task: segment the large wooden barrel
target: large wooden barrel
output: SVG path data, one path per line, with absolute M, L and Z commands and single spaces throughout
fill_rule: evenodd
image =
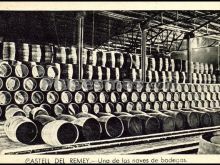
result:
M 54 146 L 59 146 L 65 144 L 70 144 L 74 143 L 78 140 L 79 134 L 79 132 L 76 126 L 73 124 L 69 122 L 62 120 L 56 120 L 49 123 L 44 126 L 41 133 L 43 141 L 48 144 Z
M 118 116 L 118 119 L 119 117 L 122 121 L 124 126 L 125 131 L 124 129 L 124 135 L 127 136 L 131 135 L 132 136 L 142 135 L 143 129 L 142 125 L 142 121 L 137 117 L 128 113 L 124 112 L 115 112 L 114 115 Z
M 175 121 L 175 129 L 177 130 L 181 130 L 185 129 L 187 125 L 186 124 L 187 120 L 186 122 L 186 119 L 182 113 L 168 110 L 162 110 L 164 111 L 160 111 L 163 112 L 165 114 L 169 115 L 173 117 L 174 117 Z
M 60 74 L 60 69 L 59 65 L 51 64 L 52 65 L 47 65 L 46 67 L 47 73 L 47 77 L 52 78 L 59 78 Z
M 36 64 L 32 66 L 31 71 L 33 77 L 36 78 L 43 78 L 45 74 L 45 70 L 43 66 L 42 65 L 38 65 Z
M 44 45 L 43 50 L 42 48 L 44 55 L 44 62 L 47 64 L 49 64 L 53 62 L 53 58 L 54 50 L 52 46 L 50 45 Z
M 120 101 L 120 96 L 118 92 L 116 91 L 114 91 L 110 93 L 110 101 L 113 103 L 118 103 L 116 102 Z
M 175 129 L 175 122 L 174 118 L 168 115 L 161 113 L 154 113 L 154 111 L 147 111 L 147 114 L 158 118 L 160 121 L 161 127 L 161 131 L 164 132 L 174 131 Z
M 204 109 L 206 108 L 195 107 L 193 108 L 199 111 L 205 112 L 209 114 L 211 118 L 211 125 L 215 126 L 220 125 L 220 119 L 219 121 L 220 115 L 220 113 L 216 111 L 210 110 L 213 108 L 208 108 Z
M 10 76 L 12 72 L 12 68 L 6 61 L 2 61 L 1 63 L 0 61 L 0 77 L 9 77 Z
M 122 120 L 114 115 L 107 113 L 98 113 L 97 116 L 99 117 L 98 120 L 100 123 L 102 127 L 103 133 L 102 131 L 102 136 L 106 138 L 114 138 L 122 136 L 122 135 L 124 132 L 124 126 Z
M 66 114 L 67 112 L 66 106 L 65 105 L 61 103 L 58 103 L 54 105 L 53 108 L 53 115 L 57 116 L 62 114 Z
M 107 92 L 103 91 L 99 93 L 99 102 L 102 103 L 107 103 L 109 100 L 109 96 Z
M 45 97 L 43 92 L 39 91 L 36 91 L 32 92 L 31 96 L 31 100 L 33 104 L 42 104 L 43 103 L 45 98 L 43 97 Z
M 11 92 L 5 91 L 0 91 L 0 105 L 7 105 L 11 102 L 12 98 L 11 94 L 9 93 Z
M 24 111 L 22 109 L 18 108 L 14 107 L 16 108 L 10 108 L 6 110 L 5 115 L 6 120 L 7 120 L 15 116 L 24 116 L 25 118 L 26 115 Z
M 97 66 L 101 66 L 105 67 L 106 61 L 106 54 L 103 52 L 102 51 L 98 51 L 97 53 L 96 51 L 97 59 Z
M 53 79 L 52 79 L 48 77 L 44 77 L 46 78 L 42 78 L 40 81 L 39 86 L 40 90 L 44 91 L 48 91 L 52 89 L 53 85 Z
M 42 56 L 41 48 L 40 45 L 33 44 L 32 46 L 31 44 L 31 60 L 34 62 L 41 62 Z
M 28 93 L 22 90 L 19 90 L 15 92 L 14 95 L 14 100 L 16 104 L 21 104 L 19 105 L 27 103 L 29 99 Z
M 14 42 L 3 42 L 3 48 L 2 52 L 3 60 L 7 60 L 5 61 L 9 60 L 13 60 L 11 61 L 15 60 L 15 55 L 16 51 L 15 44 Z
M 25 104 L 23 107 L 23 111 L 24 111 L 26 116 L 29 118 L 30 118 L 31 114 L 30 116 L 31 110 L 35 108 L 35 105 L 31 104 Z
M 67 85 L 65 79 L 56 79 L 54 82 L 54 87 L 55 91 L 62 91 L 67 90 Z
M 30 117 L 31 119 L 35 119 L 38 115 L 49 115 L 47 111 L 43 108 L 39 107 L 35 107 L 37 108 L 33 108 L 30 112 Z
M 93 66 L 91 65 L 83 65 L 83 72 L 82 70 L 83 79 L 87 79 L 91 80 L 93 76 Z
M 74 119 L 70 122 L 78 127 L 79 131 L 79 135 L 80 139 L 78 140 L 83 141 L 90 141 L 99 140 L 101 135 L 102 129 L 100 124 L 97 119 L 92 116 L 92 118 L 89 114 L 81 113 L 79 114 L 84 114 L 84 116 L 82 115 L 76 119 Z
M 15 91 L 19 89 L 20 87 L 20 80 L 16 77 L 11 77 L 7 78 L 7 79 L 5 83 L 5 85 L 8 91 Z
M 32 91 L 36 89 L 38 84 L 37 83 L 36 79 L 35 79 L 31 77 L 27 77 L 29 78 L 25 78 L 23 81 L 23 86 L 24 90 L 28 91 Z
M 95 92 L 101 92 L 103 89 L 103 81 L 95 80 L 94 79 L 93 86 L 94 84 L 93 88 Z
M 37 136 L 38 130 L 36 125 L 29 119 L 25 117 L 21 116 L 14 116 L 5 122 L 4 126 L 4 130 L 9 139 L 15 142 L 19 142 L 27 144 L 31 144 L 35 139 Z
M 68 49 L 70 50 L 66 50 L 67 56 L 67 63 L 72 64 L 77 64 L 78 63 L 77 60 L 78 56 L 77 58 L 76 48 L 73 46 L 72 46 Z
M 199 145 L 198 154 L 220 154 L 220 144 L 219 146 L 220 142 L 219 139 L 220 135 L 219 131 L 215 132 L 209 132 L 204 134 L 200 136 Z
M 175 109 L 171 109 L 174 111 L 180 112 L 184 115 L 187 120 L 187 127 L 190 128 L 198 128 L 199 126 L 199 116 L 196 112 L 183 110 Z
M 77 115 L 75 114 L 80 113 L 80 108 L 78 104 L 74 103 L 70 103 L 68 106 L 68 113 L 72 115 Z
M 49 104 L 56 104 L 59 100 L 59 94 L 55 91 L 49 91 L 47 94 L 46 99 Z
M 69 91 L 63 91 L 61 94 L 60 99 L 63 104 L 68 104 L 72 102 L 72 93 Z
M 143 132 L 143 134 L 147 134 L 156 133 L 160 132 L 160 123 L 158 119 L 158 118 L 151 116 L 150 116 L 147 114 L 143 112 L 139 111 L 130 111 L 132 112 L 128 112 L 134 115 L 139 118 L 142 122 Z

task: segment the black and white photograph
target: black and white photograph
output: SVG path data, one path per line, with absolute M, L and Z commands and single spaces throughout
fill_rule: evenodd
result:
M 200 162 L 220 163 L 220 27 L 220 2 L 215 5 L 200 3 L 192 3 L 195 8 L 186 2 L 186 9 L 183 2 L 165 7 L 163 3 L 152 3 L 143 2 L 143 5 L 127 2 L 129 7 L 125 9 L 126 2 L 100 2 L 100 6 L 93 2 L 89 2 L 67 3 L 57 2 L 55 7 L 55 3 L 51 2 L 45 3 L 39 1 L 39 8 L 36 3 L 14 2 L 14 5 L 0 2 L 0 55 L 0 162 L 16 162 L 16 157 L 22 156 L 22 161 L 29 164 L 42 163 L 51 163 L 62 164 L 66 163 L 77 164 L 97 163 L 106 164 L 115 163 L 119 164 L 128 163 L 142 164 L 155 163 L 189 163 L 193 160 Z M 14 160 L 6 160 L 6 156 L 13 156 Z M 81 4 L 82 8 L 76 8 Z

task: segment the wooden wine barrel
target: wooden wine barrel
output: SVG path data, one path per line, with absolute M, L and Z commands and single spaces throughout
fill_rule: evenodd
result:
M 36 79 L 35 79 L 31 77 L 27 77 L 29 78 L 25 78 L 23 81 L 23 87 L 25 91 L 32 91 L 36 89 L 38 84 L 37 83 Z
M 210 84 L 208 86 L 208 91 L 210 92 L 214 92 L 214 85 Z
M 47 75 L 46 76 L 53 79 L 55 78 L 59 78 L 60 74 L 60 69 L 59 65 L 53 64 L 49 65 L 46 66 Z
M 102 67 L 100 66 L 93 66 L 93 75 L 92 79 L 95 80 L 102 80 L 103 79 L 102 72 Z
M 114 115 L 115 115 L 122 120 L 124 127 L 124 135 L 127 136 L 132 135 L 130 136 L 135 136 L 142 135 L 143 129 L 142 123 L 141 119 L 140 119 L 137 117 L 128 113 L 124 112 L 117 112 L 119 113 L 114 113 Z
M 63 91 L 61 94 L 60 99 L 63 104 L 67 104 L 71 103 L 72 99 L 72 93 L 69 91 Z
M 217 80 L 217 78 L 215 74 L 212 74 L 211 77 L 211 82 L 212 84 L 216 84 Z
M 167 71 L 169 72 L 166 72 L 167 81 L 171 83 L 172 82 L 173 82 L 172 72 L 171 71 Z
M 161 102 L 157 101 L 156 100 L 153 104 L 153 109 L 156 110 L 161 110 L 162 109 L 162 105 Z
M 137 111 L 143 111 L 145 108 L 145 104 L 144 103 L 139 101 L 139 102 L 136 103 L 136 107 L 135 107 Z
M 56 120 L 51 122 L 50 122 L 43 127 L 41 135 L 42 135 L 42 138 L 45 143 L 54 146 L 59 146 L 65 144 L 70 144 L 75 143 L 78 139 L 79 136 L 79 132 L 77 128 L 74 124 L 71 123 L 63 120 Z
M 154 71 L 156 70 L 156 62 L 155 58 L 148 58 L 148 66 L 149 70 Z
M 5 85 L 8 91 L 15 91 L 19 89 L 20 87 L 20 80 L 18 78 L 14 77 L 11 77 L 7 78 L 7 79 L 5 83 Z
M 209 64 L 209 74 L 213 74 L 214 68 L 213 64 Z
M 43 49 L 42 49 L 44 52 L 44 62 L 47 64 L 49 64 L 53 62 L 53 57 L 52 59 L 54 52 L 53 46 L 49 45 L 44 45 Z
M 144 86 L 143 82 L 139 81 L 138 81 L 133 84 L 133 86 L 134 84 L 133 89 L 140 93 L 141 92 L 142 92 Z
M 31 96 L 31 100 L 33 104 L 42 104 L 43 103 L 45 98 L 43 97 L 45 97 L 43 92 L 39 91 L 36 91 L 32 92 Z
M 184 104 L 182 101 L 179 101 L 175 104 L 177 104 L 177 108 L 179 109 L 183 108 Z
M 146 73 L 146 82 L 152 82 L 153 80 L 153 72 L 151 70 L 147 70 Z
M 175 121 L 175 129 L 177 130 L 181 130 L 185 129 L 187 125 L 186 124 L 187 120 L 186 122 L 186 119 L 182 113 L 168 110 L 163 110 L 159 112 L 163 112 L 163 113 L 168 115 L 174 117 Z
M 121 100 L 124 104 L 125 103 L 129 101 L 129 93 L 127 92 L 122 92 L 121 95 Z
M 11 102 L 12 98 L 11 94 L 9 93 L 11 92 L 5 91 L 0 91 L 0 105 L 7 105 Z
M 83 92 L 87 92 L 93 90 L 93 81 L 89 80 L 82 80 L 81 85 L 82 90 Z
M 211 74 L 208 74 L 207 77 L 207 83 L 210 84 L 211 84 L 212 81 Z
M 59 96 L 57 92 L 55 91 L 49 91 L 47 94 L 46 99 L 49 104 L 56 104 L 59 100 Z
M 144 134 L 159 133 L 160 131 L 160 122 L 157 117 L 155 117 L 151 116 L 144 112 L 138 111 L 131 111 L 130 113 L 134 115 L 140 119 L 142 121 L 143 133 Z
M 182 60 L 180 59 L 174 59 L 175 65 L 175 71 L 180 71 L 181 73 L 182 69 Z
M 186 83 L 186 78 L 187 80 L 186 76 L 187 77 L 185 72 L 179 72 L 179 83 Z
M 97 57 L 97 66 L 101 66 L 105 67 L 106 61 L 106 54 L 104 52 L 100 51 L 98 51 L 97 53 L 96 51 Z
M 33 44 L 32 46 L 31 44 L 31 60 L 34 62 L 41 62 L 42 54 L 40 45 Z
M 66 50 L 67 58 L 67 63 L 70 64 L 77 64 L 78 62 L 77 63 L 78 56 L 77 58 L 76 48 L 73 46 L 72 46 L 68 49 L 70 50 Z
M 72 79 L 73 78 L 74 70 L 74 65 L 72 64 L 60 64 L 60 70 L 61 68 L 60 77 L 62 79 Z
M 8 60 L 15 60 L 15 55 L 16 51 L 15 44 L 14 42 L 3 42 L 2 57 L 2 59 L 7 61 Z
M 182 113 L 185 117 L 187 121 L 187 128 L 193 128 L 191 129 L 195 128 L 198 128 L 199 126 L 199 117 L 197 113 L 192 111 L 181 110 L 177 109 L 172 109 L 172 111 L 176 111 Z
M 93 85 L 95 86 L 93 88 L 95 92 L 101 92 L 103 89 L 103 81 L 96 80 L 95 79 Z
M 109 96 L 107 92 L 103 91 L 99 93 L 99 102 L 102 103 L 107 103 L 109 100 Z
M 97 116 L 99 117 L 98 120 L 100 123 L 102 127 L 103 133 L 102 131 L 102 136 L 106 138 L 116 138 L 122 136 L 122 135 L 124 132 L 124 126 L 122 120 L 114 115 L 106 113 L 98 113 Z
M 215 92 L 219 92 L 220 90 L 220 88 L 218 84 L 215 84 L 214 86 L 214 90 Z
M 33 77 L 36 78 L 43 78 L 45 74 L 45 70 L 43 66 L 41 65 L 33 65 L 32 68 L 31 72 Z
M 127 111 L 125 109 L 125 105 L 121 102 L 117 102 L 115 105 L 115 111 L 118 112 L 122 112 Z
M 79 108 L 78 104 L 74 103 L 70 103 L 68 106 L 68 113 L 72 115 L 76 115 L 76 114 L 80 113 L 80 106 Z
M 170 103 L 170 107 L 171 111 L 172 109 L 176 109 L 177 107 L 177 105 L 175 101 L 171 101 L 168 103 Z
M 153 109 L 153 103 L 151 102 L 146 102 L 145 104 L 145 108 L 146 110 Z
M 161 127 L 161 131 L 165 132 L 174 131 L 175 129 L 175 122 L 174 118 L 168 115 L 161 113 L 156 112 L 151 110 L 152 111 L 144 111 L 148 113 L 147 114 L 158 118 L 160 121 Z
M 124 59 L 124 63 L 123 68 L 127 69 L 131 69 L 132 67 L 132 55 L 129 53 L 123 53 Z
M 52 89 L 53 85 L 53 79 L 46 77 L 45 77 L 41 79 L 39 85 L 39 87 L 41 91 L 48 91 Z
M 12 73 L 12 68 L 6 61 L 2 61 L 1 63 L 0 61 L 0 77 L 9 77 Z
M 65 105 L 61 103 L 56 103 L 58 104 L 55 104 L 53 108 L 53 112 L 54 116 L 58 116 L 62 114 L 67 114 L 67 110 Z
M 38 130 L 36 125 L 29 119 L 25 117 L 21 116 L 14 116 L 5 122 L 4 126 L 4 130 L 6 134 L 9 139 L 15 142 L 20 142 L 26 144 L 30 144 L 34 141 L 37 136 Z
M 118 92 L 114 91 L 110 93 L 110 101 L 113 103 L 118 103 L 116 102 L 120 101 L 120 96 Z
M 15 103 L 21 105 L 19 104 L 24 104 L 28 102 L 29 98 L 28 94 L 26 94 L 28 93 L 22 90 L 18 90 L 20 91 L 16 91 L 14 94 L 14 99 Z
M 193 108 L 199 111 L 205 112 L 209 114 L 211 118 L 211 125 L 214 126 L 220 125 L 220 119 L 219 121 L 220 115 L 220 113 L 216 111 L 213 111 L 207 108 L 195 107 Z
M 78 91 L 74 93 L 73 96 L 75 103 L 79 103 L 77 104 L 81 103 L 84 103 L 85 101 L 85 93 L 81 91 Z
M 67 90 L 67 85 L 65 79 L 56 79 L 54 82 L 54 87 L 55 91 L 62 91 Z
M 15 116 L 22 116 L 26 117 L 26 115 L 24 111 L 22 109 L 18 108 L 10 108 L 6 110 L 5 115 L 6 120 L 7 120 Z
M 32 109 L 31 110 L 29 115 L 30 117 L 30 119 L 34 119 L 39 115 L 49 115 L 47 111 L 43 108 L 39 107 L 37 107 Z
M 25 113 L 26 117 L 30 118 L 30 116 L 31 110 L 35 108 L 36 107 L 32 104 L 27 104 L 22 107 L 24 108 L 22 108 Z
M 16 48 L 17 46 L 16 53 L 16 60 L 21 61 L 26 61 L 26 62 L 30 61 L 30 57 L 29 44 L 25 43 L 20 43 L 22 44 L 17 44 Z
M 83 79 L 87 79 L 92 80 L 93 74 L 93 66 L 91 65 L 83 65 L 83 72 L 82 70 Z
M 198 114 L 200 123 L 200 125 L 199 123 L 200 127 L 206 127 L 211 126 L 211 118 L 209 114 L 205 112 L 199 111 L 193 108 L 191 108 L 186 110 L 190 111 L 196 112 Z M 184 109 L 185 110 L 187 109 Z
M 86 114 L 84 114 L 88 116 L 80 117 L 79 117 L 76 119 L 72 119 L 71 123 L 77 126 L 79 131 L 79 140 L 82 141 L 90 141 L 99 140 L 101 135 L 102 129 L 100 124 L 96 118 L 89 116 L 91 115 Z
M 104 112 L 104 108 L 102 104 L 100 103 L 95 103 L 93 106 L 92 110 L 92 114 L 96 114 L 100 112 Z M 116 109 L 116 111 L 117 111 L 117 110 Z
M 209 132 L 204 134 L 200 136 L 199 145 L 198 154 L 219 154 L 220 152 L 219 140 L 216 140 L 218 139 L 214 137 L 220 137 L 219 136 L 219 131 L 215 132 Z M 217 136 L 216 135 L 217 133 Z
M 207 79 L 207 74 L 202 74 L 202 76 L 203 82 L 201 83 L 207 84 L 208 78 Z

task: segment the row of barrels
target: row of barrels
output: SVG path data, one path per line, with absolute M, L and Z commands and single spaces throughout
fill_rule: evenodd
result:
M 4 42 L 0 44 L 0 59 L 6 60 L 28 62 L 32 61 L 33 62 L 45 63 L 48 64 L 52 63 L 73 64 L 77 64 L 77 59 L 78 59 L 76 51 L 76 49 L 74 46 L 68 47 L 59 46 L 51 45 L 42 45 L 34 44 L 22 43 L 8 42 Z
M 36 78 L 41 78 L 45 77 L 54 78 L 73 79 L 78 79 L 78 65 L 72 64 L 48 64 L 44 65 L 39 63 L 31 62 L 10 61 L 9 61 L 0 61 L 0 77 L 4 77 L 15 76 L 21 78 L 31 77 Z
M 27 144 L 40 143 L 44 142 L 50 145 L 57 146 L 64 144 L 74 143 L 78 141 L 85 141 L 98 140 L 101 138 L 115 138 L 123 136 L 135 136 L 145 134 L 164 132 L 193 128 L 213 126 L 220 125 L 219 119 L 220 115 L 219 109 L 206 109 L 202 108 L 180 109 L 158 111 L 152 110 L 139 111 L 135 110 L 128 112 L 117 112 L 113 114 L 107 113 L 98 113 L 95 115 L 88 113 L 79 113 L 75 116 L 71 115 L 59 115 L 55 117 L 50 116 L 45 109 L 37 107 L 33 109 L 29 112 L 29 118 L 27 118 L 25 112 L 18 108 L 11 108 L 6 111 L 6 121 L 4 127 L 7 136 L 12 140 L 16 142 L 21 142 Z
M 61 102 L 65 104 L 68 104 L 72 102 L 78 103 L 82 103 L 86 102 L 90 103 L 94 103 L 98 102 L 102 103 L 106 103 L 110 101 L 114 103 L 120 101 L 124 103 L 131 101 L 131 102 L 135 102 L 142 101 L 140 102 L 171 101 L 190 101 L 194 100 L 199 101 L 216 101 L 220 99 L 220 92 L 130 92 L 132 93 L 126 92 L 119 92 L 115 91 L 109 92 L 104 91 L 100 92 L 90 91 L 86 92 L 79 90 L 81 91 L 70 92 L 72 91 L 60 91 L 60 92 L 52 90 L 48 91 L 39 91 L 37 90 L 33 91 L 17 90 L 12 91 L 8 91 L 4 90 L 0 91 L 0 105 L 7 105 L 11 103 L 15 103 L 20 105 L 30 102 L 34 104 L 41 104 L 46 101 L 50 104 L 54 104 L 58 102 Z
M 110 102 L 104 103 L 100 103 L 100 102 L 92 104 L 86 103 L 76 104 L 78 103 L 68 103 L 70 104 L 59 103 L 53 104 L 43 103 L 39 105 L 30 104 L 21 105 L 15 104 L 11 104 L 7 106 L 2 106 L 0 109 L 0 119 L 4 121 L 4 117 L 5 113 L 9 108 L 14 107 L 23 109 L 23 111 L 28 112 L 32 110 L 34 108 L 38 106 L 47 110 L 48 113 L 52 116 L 56 116 L 62 114 L 70 114 L 74 115 L 81 112 L 95 114 L 102 112 L 108 113 L 123 112 L 129 112 L 133 110 L 144 111 L 145 109 L 164 110 L 168 110 L 185 108 L 198 107 L 211 108 L 218 107 L 220 106 L 220 102 L 218 101 L 198 101 L 192 100 L 194 101 L 166 101 L 144 102 L 146 103 L 140 102 L 129 102 L 125 103 L 121 102 L 114 103 Z

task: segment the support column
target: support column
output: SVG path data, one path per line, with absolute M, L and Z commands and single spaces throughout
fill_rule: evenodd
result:
M 142 33 L 141 46 L 141 57 L 142 61 L 141 62 L 142 76 L 142 81 L 145 82 L 146 82 L 146 31 L 147 31 L 146 29 L 142 29 Z
M 84 26 L 84 19 L 85 13 L 83 12 L 79 12 L 78 14 L 77 12 L 78 24 L 78 31 L 77 29 L 78 35 L 78 45 L 77 49 L 78 61 L 78 75 L 79 79 L 82 79 L 83 63 L 82 63 L 83 47 L 83 42 Z
M 187 51 L 188 65 L 188 82 L 191 83 L 192 83 L 192 71 L 191 67 L 192 57 L 192 46 L 191 42 L 192 42 L 190 35 L 188 35 L 187 38 Z

